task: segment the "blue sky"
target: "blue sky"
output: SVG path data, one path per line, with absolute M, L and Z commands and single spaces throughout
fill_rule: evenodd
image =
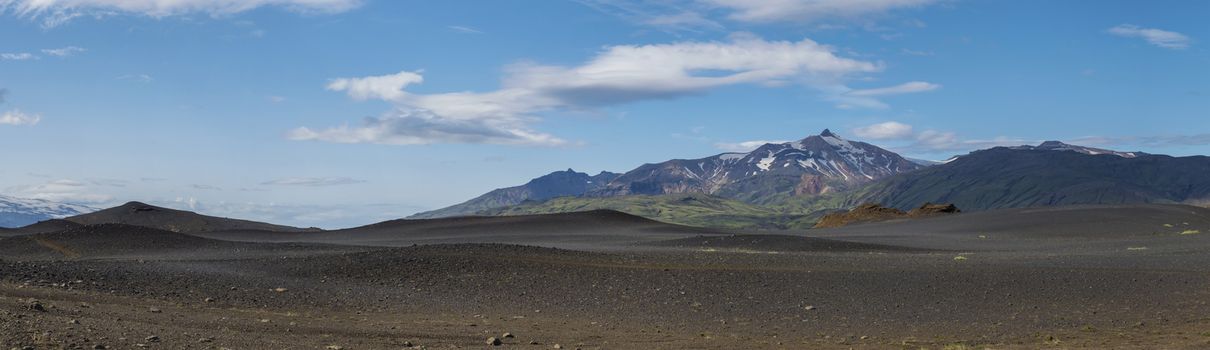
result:
M 1204 21 L 1210 1 L 745 0 L 417 1 L 353 0 L 0 0 L 0 146 L 5 150 L 0 169 L 0 194 L 103 206 L 138 200 L 215 214 L 306 226 L 337 227 L 368 223 L 453 204 L 495 188 L 513 185 L 558 169 L 626 171 L 646 162 L 706 156 L 766 141 L 796 140 L 828 128 L 848 138 L 868 141 L 917 158 L 938 159 L 996 145 L 1032 144 L 1052 139 L 1100 147 L 1177 155 L 1210 154 L 1210 28 Z

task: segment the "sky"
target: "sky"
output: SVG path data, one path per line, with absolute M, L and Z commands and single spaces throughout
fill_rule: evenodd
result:
M 1210 26 L 1205 23 L 1210 1 L 757 0 L 577 0 L 501 1 L 313 0 L 0 0 L 0 195 L 107 207 L 135 200 L 209 214 L 324 228 L 356 226 L 446 206 L 557 170 L 624 172 L 644 163 L 749 150 L 763 143 L 798 140 L 827 128 L 848 139 L 867 141 L 917 159 L 941 159 L 983 148 L 1058 140 L 1089 146 L 1181 156 L 1210 155 Z

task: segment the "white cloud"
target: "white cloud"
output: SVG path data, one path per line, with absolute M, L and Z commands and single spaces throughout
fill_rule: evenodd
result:
M 715 148 L 728 152 L 736 152 L 743 153 L 750 152 L 766 144 L 780 144 L 789 142 L 791 141 L 780 141 L 758 140 L 751 141 L 746 141 L 731 143 L 722 142 L 714 144 Z
M 910 125 L 893 121 L 888 121 L 854 129 L 854 135 L 861 138 L 879 140 L 910 138 L 913 134 L 913 127 Z
M 119 76 L 115 79 L 122 80 L 139 82 L 144 83 L 151 83 L 154 79 L 153 77 L 147 74 L 128 74 L 126 75 Z
M 837 107 L 843 109 L 865 108 L 870 109 L 885 109 L 890 107 L 888 105 L 877 99 L 877 97 L 930 91 L 940 88 L 940 85 L 926 82 L 914 81 L 894 86 L 868 89 L 852 89 L 842 86 L 832 88 L 833 92 L 828 98 L 837 103 Z
M 1039 141 L 1001 136 L 989 139 L 962 139 L 956 133 L 947 131 L 926 130 L 918 133 L 914 136 L 915 142 L 905 147 L 897 147 L 896 151 L 930 153 L 943 152 L 968 151 L 1000 146 L 1012 146 L 1037 143 Z
M 60 48 L 52 49 L 45 49 L 41 50 L 44 54 L 57 57 L 66 57 L 71 56 L 77 53 L 81 53 L 87 51 L 86 49 L 80 47 L 72 46 L 68 46 Z
M 351 97 L 357 100 L 379 99 L 388 100 L 395 100 L 403 97 L 407 94 L 403 89 L 409 85 L 423 83 L 423 77 L 417 72 L 403 71 L 392 75 L 375 76 L 360 78 L 342 78 L 334 79 L 327 85 L 327 89 L 333 91 L 344 91 Z
M 892 10 L 925 6 L 939 2 L 938 0 L 698 0 L 703 3 L 733 11 L 729 16 L 733 20 L 758 23 L 779 22 L 797 22 L 801 23 L 840 19 L 854 19 L 872 15 L 879 15 Z
M 679 32 L 700 32 L 704 30 L 725 30 L 724 26 L 716 21 L 710 19 L 700 6 L 695 6 L 694 0 L 664 0 L 660 1 L 638 0 L 574 0 L 602 13 L 617 17 L 632 23 L 652 27 L 667 32 L 675 34 Z
M 11 110 L 0 114 L 0 125 L 29 126 L 35 125 L 40 122 L 42 116 L 35 114 L 32 115 L 24 113 L 19 110 Z
M 853 90 L 846 93 L 847 95 L 856 96 L 865 96 L 865 97 L 903 94 L 912 93 L 925 92 L 935 90 L 941 87 L 940 85 L 926 82 L 914 81 L 894 86 L 888 87 L 868 89 L 863 89 Z
M 6 192 L 15 196 L 23 198 L 40 199 L 57 202 L 88 204 L 105 203 L 111 201 L 113 197 L 109 195 L 94 192 L 89 183 L 67 179 L 61 179 L 39 184 L 9 187 Z
M 705 93 L 716 88 L 734 85 L 782 86 L 797 83 L 820 89 L 851 91 L 841 84 L 851 75 L 882 71 L 883 64 L 839 57 L 833 48 L 807 39 L 799 41 L 767 41 L 749 34 L 734 34 L 728 42 L 684 42 L 650 45 L 623 45 L 606 47 L 592 59 L 579 66 L 558 66 L 523 63 L 508 66 L 500 89 L 487 92 L 459 92 L 428 94 L 409 93 L 405 88 L 425 81 L 419 72 L 404 71 L 391 75 L 334 79 L 326 86 L 330 90 L 344 92 L 356 100 L 378 99 L 391 102 L 396 108 L 380 117 L 367 119 L 362 127 L 343 126 L 319 131 L 301 127 L 288 134 L 293 139 L 350 143 L 417 144 L 444 143 L 471 143 L 561 145 L 567 141 L 531 129 L 537 113 L 555 110 L 581 110 L 645 100 L 666 99 Z
M 34 60 L 40 58 L 32 53 L 24 52 L 19 53 L 0 53 L 0 60 L 14 60 L 18 61 L 25 60 Z
M 451 26 L 446 27 L 457 32 L 467 34 L 483 34 L 484 32 L 474 28 L 466 26 L 451 25 Z
M 312 187 L 322 187 L 344 185 L 363 183 L 366 181 L 345 177 L 293 177 L 289 178 L 285 178 L 268 181 L 263 183 L 263 185 L 303 186 Z
M 0 0 L 0 12 L 8 12 L 24 18 L 41 18 L 43 27 L 54 27 L 65 23 L 79 16 L 88 16 L 101 17 L 114 14 L 128 14 L 148 16 L 156 18 L 197 13 L 213 16 L 231 15 L 263 7 L 281 7 L 298 12 L 312 12 L 333 13 L 346 11 L 359 6 L 362 0 Z
M 1186 35 L 1176 32 L 1168 31 L 1152 28 L 1145 28 L 1129 24 L 1122 24 L 1106 30 L 1111 34 L 1124 37 L 1140 38 L 1155 46 L 1171 49 L 1187 49 L 1190 45 L 1191 39 Z

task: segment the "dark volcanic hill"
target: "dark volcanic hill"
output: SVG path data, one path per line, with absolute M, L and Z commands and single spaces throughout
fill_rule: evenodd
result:
M 137 202 L 131 202 L 120 206 L 87 214 L 70 217 L 64 220 L 83 225 L 116 224 L 121 224 L 146 227 L 181 233 L 192 233 L 218 231 L 262 231 L 295 232 L 312 230 L 244 220 L 208 216 L 186 211 L 176 210 L 159 207 Z
M 670 224 L 611 210 L 591 210 L 575 212 L 539 215 L 498 216 L 494 217 L 471 216 L 431 219 L 407 219 L 393 220 L 359 227 L 330 231 L 290 233 L 268 232 L 245 232 L 231 231 L 202 233 L 197 236 L 230 241 L 275 242 L 296 242 L 372 246 L 408 246 L 417 244 L 470 243 L 506 243 L 582 249 L 602 249 L 606 247 L 628 246 L 636 243 L 723 233 L 723 231 Z
M 601 190 L 590 192 L 589 196 L 614 196 L 638 194 L 652 195 L 659 194 L 703 193 L 755 203 L 793 195 L 814 195 L 841 191 L 889 176 L 920 169 L 926 167 L 906 159 L 895 153 L 867 143 L 846 140 L 825 129 L 821 134 L 808 137 L 796 142 L 766 144 L 749 153 L 726 153 L 700 159 L 678 160 L 643 165 L 618 177 Z
M 1204 203 L 1210 199 L 1210 158 L 1202 156 L 1182 157 L 1120 152 L 1092 149 L 1091 153 L 1049 141 L 1038 147 L 1000 147 L 973 152 L 945 164 L 931 167 L 912 173 L 895 176 L 870 186 L 853 195 L 851 203 L 874 202 L 901 209 L 908 209 L 925 202 L 953 203 L 964 210 L 1079 204 L 1176 203 Z
M 456 205 L 432 211 L 419 213 L 408 217 L 412 219 L 421 219 L 471 215 L 486 210 L 519 204 L 525 201 L 542 201 L 556 197 L 573 196 L 578 196 L 602 187 L 621 174 L 602 172 L 594 176 L 568 169 L 567 171 L 558 171 L 533 179 L 525 184 L 519 186 L 497 189 L 480 196 Z

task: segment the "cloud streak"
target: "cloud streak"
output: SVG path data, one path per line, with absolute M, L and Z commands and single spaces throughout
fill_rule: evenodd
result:
M 297 12 L 339 13 L 358 7 L 362 0 L 0 0 L 0 13 L 10 13 L 22 18 L 41 19 L 43 27 L 56 27 L 81 16 L 103 17 L 117 14 L 138 15 L 156 18 L 192 14 L 204 14 L 216 17 L 232 15 L 264 7 L 278 7 Z
M 291 177 L 289 178 L 276 179 L 262 183 L 262 185 L 300 186 L 313 187 L 323 187 L 344 185 L 357 184 L 367 182 L 364 180 L 355 179 L 346 177 Z
M 41 116 L 36 114 L 27 114 L 19 110 L 11 110 L 0 114 L 0 125 L 23 126 L 32 126 L 38 124 L 41 120 Z
M 50 56 L 61 57 L 68 57 L 80 53 L 87 51 L 86 49 L 80 47 L 72 46 L 65 47 L 52 49 L 45 49 L 41 50 L 42 53 Z
M 790 22 L 801 23 L 808 23 L 829 20 L 849 20 L 884 14 L 893 10 L 922 7 L 940 2 L 936 0 L 698 0 L 701 3 L 730 11 L 728 18 L 736 21 L 754 23 Z
M 1179 50 L 1187 49 L 1190 45 L 1191 39 L 1187 36 L 1181 33 L 1152 28 L 1146 28 L 1130 24 L 1123 24 L 1108 29 L 1107 32 L 1114 35 L 1130 38 L 1140 38 L 1155 46 L 1163 48 Z

